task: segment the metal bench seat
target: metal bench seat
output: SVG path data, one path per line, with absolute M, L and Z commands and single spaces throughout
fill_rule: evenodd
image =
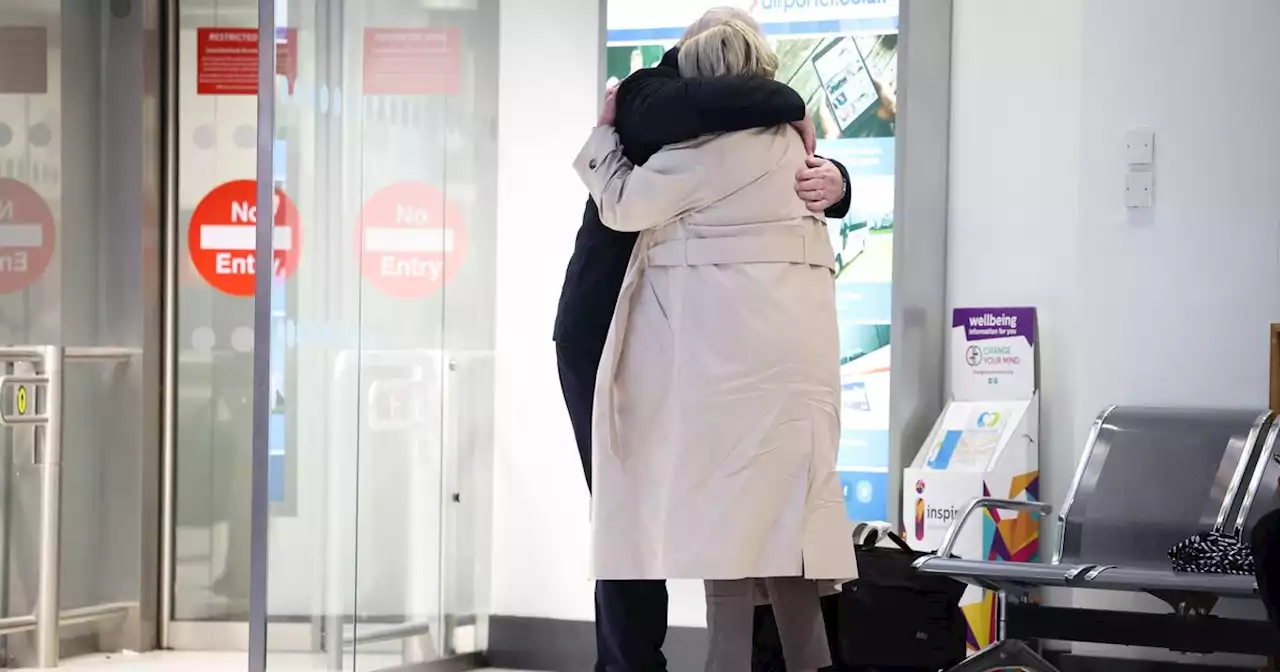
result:
M 984 589 L 996 591 L 1013 591 L 1041 587 L 1067 587 L 1078 585 L 1083 579 L 1083 575 L 1093 569 L 1094 565 L 1080 565 L 1072 566 L 1037 563 L 1003 563 L 934 556 L 927 556 L 917 560 L 913 565 L 917 570 L 930 574 L 941 574 Z
M 918 559 L 913 565 L 917 570 L 927 574 L 943 575 L 985 589 L 1000 592 L 1015 592 L 1044 587 L 1060 587 L 1129 592 L 1146 592 L 1161 597 L 1171 594 L 1192 594 L 1218 598 L 1249 599 L 1257 597 L 1258 589 L 1254 576 L 1176 572 L 1170 569 L 1143 568 L 1088 564 L 1014 563 L 970 560 L 932 555 Z M 1000 500 L 986 500 L 986 504 L 998 504 Z
M 1159 596 L 1170 593 L 1194 594 L 1219 598 L 1252 599 L 1258 596 L 1257 582 L 1253 576 L 1176 572 L 1172 570 L 1161 570 L 1102 566 L 1088 572 L 1079 586 L 1086 589 L 1134 592 L 1144 592 Z
M 1280 425 L 1272 412 L 1112 407 L 1096 419 L 1057 524 L 1057 546 L 1049 563 L 1009 563 L 951 557 L 954 543 L 973 514 L 990 510 L 1032 511 L 1046 516 L 1052 509 L 1044 503 L 983 498 L 972 501 L 953 524 L 936 554 L 916 560 L 917 571 L 951 578 L 998 592 L 999 641 L 955 668 L 954 672 L 1017 666 L 1038 672 L 1056 672 L 1055 668 L 1016 638 L 1043 639 L 1161 647 L 1179 651 L 1280 654 L 1268 622 L 1210 616 L 1210 612 L 1221 598 L 1257 599 L 1257 586 L 1253 576 L 1174 573 L 1166 551 L 1194 533 L 1211 531 L 1247 538 L 1259 516 L 1280 505 L 1280 455 L 1277 444 Z M 1162 614 L 1041 606 L 1029 601 L 1029 590 L 1040 587 L 1074 588 L 1151 594 L 1169 604 L 1173 613 Z

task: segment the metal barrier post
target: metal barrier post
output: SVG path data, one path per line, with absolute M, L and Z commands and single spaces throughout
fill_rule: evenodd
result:
M 60 346 L 45 346 L 41 349 L 43 376 L 46 380 L 44 399 L 44 426 L 36 434 L 42 434 L 42 448 L 39 455 L 42 486 L 40 498 L 38 572 L 36 599 L 36 650 L 37 666 L 46 669 L 56 667 L 59 661 L 60 598 L 59 583 L 60 576 L 61 494 L 62 479 L 61 464 L 63 429 L 63 352 Z
M 137 609 L 137 602 L 103 604 L 60 612 L 61 502 L 62 480 L 61 466 L 64 431 L 64 363 L 71 359 L 95 362 L 125 362 L 138 353 L 138 349 L 108 347 L 64 348 L 60 346 L 0 346 L 0 363 L 22 363 L 35 369 L 32 373 L 0 375 L 0 392 L 17 385 L 18 415 L 0 408 L 0 426 L 32 426 L 35 430 L 33 459 L 39 468 L 41 484 L 38 529 L 37 578 L 34 614 L 0 619 L 0 635 L 34 630 L 36 667 L 43 669 L 57 668 L 59 662 L 60 628 L 64 626 L 115 619 Z M 32 386 L 34 399 L 30 402 L 22 386 Z M 0 550 L 8 556 L 8 548 Z
M 9 544 L 12 534 L 14 517 L 13 512 L 15 498 L 13 491 L 13 478 L 16 438 L 14 432 L 0 431 L 0 491 L 0 507 L 4 507 L 0 513 L 0 538 L 4 545 L 0 547 L 0 619 L 7 619 L 13 615 L 10 610 L 11 566 Z M 10 638 L 6 635 L 0 635 L 0 663 L 10 663 Z M 11 375 L 16 364 L 9 362 L 0 362 L 0 371 L 5 375 Z

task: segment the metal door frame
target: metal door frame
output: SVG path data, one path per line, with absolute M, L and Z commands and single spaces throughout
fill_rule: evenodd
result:
M 177 465 L 180 337 L 179 328 L 179 276 L 183 253 L 180 243 L 180 78 L 181 0 L 146 0 L 157 5 L 155 11 L 159 45 L 161 215 L 163 252 L 161 282 L 162 287 L 160 437 L 159 570 L 156 629 L 158 649 L 249 652 L 254 647 L 265 649 L 267 632 L 251 633 L 251 622 L 216 620 L 178 620 L 175 615 L 177 554 Z M 256 621 L 265 622 L 266 566 L 258 557 L 265 547 L 270 504 L 264 500 L 259 511 L 258 489 L 265 491 L 266 463 L 266 416 L 259 420 L 258 405 L 269 403 L 268 381 L 270 346 L 270 274 L 260 276 L 255 299 L 253 476 L 255 501 L 251 510 L 252 540 L 250 608 L 259 612 Z M 266 198 L 271 199 L 274 122 L 274 49 L 259 51 L 259 95 L 257 176 L 260 185 L 266 184 Z M 321 650 L 311 622 L 270 624 L 271 643 L 278 650 L 302 653 Z M 259 39 L 274 41 L 275 6 L 273 0 L 259 0 Z M 259 247 L 264 241 L 270 257 L 270 217 L 258 229 Z
M 160 81 L 162 208 L 162 302 L 160 452 L 160 555 L 157 628 L 158 648 L 171 648 L 176 574 L 176 463 L 178 396 L 177 378 L 178 356 L 179 193 L 178 154 L 179 73 L 178 66 L 179 17 L 178 0 L 162 0 L 157 21 L 160 44 Z

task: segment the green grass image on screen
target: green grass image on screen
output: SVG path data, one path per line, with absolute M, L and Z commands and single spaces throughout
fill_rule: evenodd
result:
M 606 51 L 606 77 L 611 82 L 623 80 L 632 73 L 643 68 L 653 67 L 660 63 L 666 49 L 661 45 L 649 45 L 610 46 Z

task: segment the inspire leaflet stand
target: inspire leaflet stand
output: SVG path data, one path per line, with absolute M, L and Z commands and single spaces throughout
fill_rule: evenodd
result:
M 956 308 L 950 340 L 951 397 L 926 441 L 903 476 L 903 517 L 908 542 L 917 550 L 931 551 L 940 547 L 943 537 L 970 501 L 983 496 L 1038 501 L 1038 396 L 1034 308 Z M 955 553 L 962 558 L 1023 562 L 1036 561 L 1039 545 L 1039 516 L 1028 512 L 986 511 L 980 522 L 972 519 L 956 542 Z M 996 594 L 970 586 L 960 601 L 968 623 L 968 644 L 971 650 L 981 650 L 997 638 Z

